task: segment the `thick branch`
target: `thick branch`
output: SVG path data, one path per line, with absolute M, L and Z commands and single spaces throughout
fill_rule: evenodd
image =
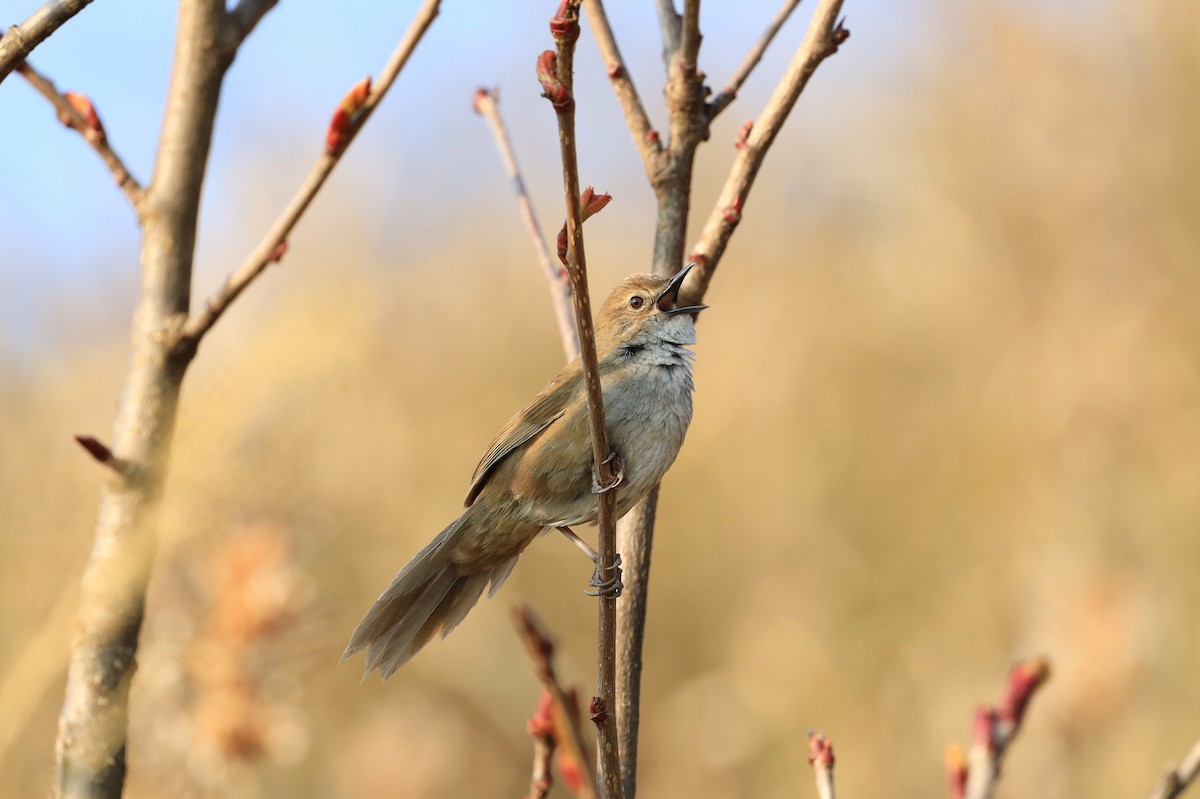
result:
M 679 49 L 681 58 L 684 64 L 690 65 L 694 68 L 697 64 L 698 52 L 701 40 L 699 28 L 699 18 L 700 0 L 684 0 L 684 9 L 682 17 L 681 33 Z
M 685 287 L 689 304 L 703 297 L 728 242 L 741 217 L 747 197 L 767 152 L 799 96 L 818 66 L 836 51 L 849 34 L 837 19 L 844 0 L 820 0 L 805 38 L 779 84 L 745 140 L 745 146 L 740 149 L 716 204 L 689 259 L 697 263 Z
M 578 16 L 581 0 L 565 0 L 551 26 L 557 45 L 555 74 L 561 94 L 552 97 L 557 114 L 567 213 L 568 257 L 586 388 L 597 484 L 604 487 L 614 487 L 617 481 L 606 427 L 586 271 L 576 147 L 573 87 L 573 59 L 578 30 Z M 601 781 L 606 799 L 618 799 L 622 796 L 620 766 L 615 717 L 615 650 L 616 598 L 602 595 L 599 599 L 598 662 L 597 696 L 593 701 L 593 717 L 597 725 Z M 615 490 L 603 490 L 598 497 L 599 552 L 604 574 L 611 574 L 616 567 L 615 525 L 616 495 Z
M 1200 777 L 1200 741 L 1197 741 L 1178 766 L 1168 771 L 1158 785 L 1150 795 L 1150 799 L 1176 799 L 1195 781 Z
M 736 97 L 742 86 L 761 59 L 774 37 L 799 4 L 801 0 L 784 0 L 784 2 L 760 38 L 752 47 L 726 85 L 708 104 L 706 111 L 709 121 L 716 118 Z
M 550 292 L 566 360 L 570 361 L 579 355 L 579 345 L 571 296 L 570 282 L 567 273 L 553 262 L 541 231 L 499 108 L 497 94 L 481 87 L 475 94 L 474 108 L 487 122 L 492 132 L 505 167 L 513 186 L 521 216 L 531 240 Z
M 187 314 L 198 209 L 221 84 L 228 61 L 211 43 L 217 41 L 225 18 L 224 0 L 183 0 L 180 5 L 175 54 L 154 175 L 144 197 L 141 294 L 133 325 L 133 353 L 115 428 L 112 456 L 135 467 L 136 475 L 105 482 L 92 552 L 82 581 L 79 617 L 68 670 L 66 695 L 58 726 L 54 796 L 114 799 L 121 795 L 125 778 L 128 697 L 144 610 L 145 594 L 156 547 L 155 528 L 158 502 L 165 476 L 181 386 L 188 359 L 167 347 L 162 331 Z
M 92 111 L 93 121 L 89 121 L 70 101 L 68 97 L 59 92 L 52 82 L 38 72 L 27 62 L 22 62 L 15 68 L 29 83 L 37 91 L 53 105 L 61 122 L 80 133 L 99 155 L 112 174 L 118 186 L 126 196 L 136 212 L 140 213 L 144 192 L 142 186 L 132 175 L 110 145 L 103 127 Z M 84 100 L 89 107 L 91 102 Z
M 177 346 L 193 349 L 238 296 L 273 262 L 278 260 L 286 246 L 287 238 L 335 167 L 348 146 L 392 85 L 426 31 L 438 13 L 440 0 L 426 0 L 364 101 L 347 129 L 343 131 L 340 147 L 326 150 L 318 159 L 299 189 L 283 212 L 249 256 L 183 325 L 176 340 Z
M 514 626 L 525 647 L 534 671 L 544 691 L 551 698 L 554 730 L 558 744 L 566 750 L 567 756 L 576 762 L 583 771 L 583 784 L 579 792 L 583 799 L 598 799 L 599 795 L 590 766 L 590 759 L 585 754 L 584 740 L 577 713 L 572 712 L 570 695 L 559 682 L 553 663 L 554 645 L 529 608 L 517 605 L 512 611 Z M 535 762 L 534 776 L 536 782 L 538 767 Z
M 604 8 L 602 0 L 585 0 L 584 5 L 597 45 L 632 137 L 638 149 L 648 178 L 652 184 L 657 181 L 659 172 L 663 167 L 663 150 L 658 131 L 654 130 L 618 47 Z
M 0 83 L 39 45 L 63 24 L 90 4 L 91 0 L 56 0 L 45 5 L 19 25 L 10 27 L 0 40 Z

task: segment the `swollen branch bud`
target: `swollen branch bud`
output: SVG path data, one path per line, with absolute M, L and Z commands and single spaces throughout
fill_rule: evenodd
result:
M 478 87 L 473 96 L 472 108 L 476 113 L 483 114 L 482 107 L 483 102 L 490 102 L 494 101 L 493 93 L 485 87 Z
M 1010 672 L 1008 685 L 999 709 L 999 719 L 1014 726 L 1019 726 L 1034 692 L 1047 681 L 1050 675 L 1050 667 L 1048 659 L 1040 656 L 1014 665 Z
M 326 143 L 326 154 L 331 155 L 338 155 L 348 143 L 354 132 L 357 123 L 370 95 L 372 77 L 368 76 L 353 86 L 336 108 L 327 130 Z
M 537 58 L 537 77 L 543 88 L 543 96 L 550 100 L 557 112 L 562 113 L 573 110 L 574 104 L 572 96 L 557 77 L 557 54 L 551 50 L 546 50 Z
M 833 745 L 822 732 L 809 731 L 809 763 L 815 766 L 827 768 L 834 766 L 835 760 Z
M 578 14 L 579 0 L 563 0 L 556 14 L 550 21 L 549 25 L 552 36 L 556 42 L 575 42 L 579 36 Z
M 747 144 L 747 140 L 753 128 L 754 123 L 752 120 L 744 123 L 739 130 L 737 138 L 735 142 L 735 149 L 741 150 L 746 148 Z
M 82 117 L 86 127 L 85 135 L 103 140 L 106 134 L 102 124 L 89 97 L 83 94 L 67 91 L 62 96 L 70 106 Z M 63 113 L 59 113 L 58 118 L 61 123 L 69 127 L 71 126 L 71 120 Z

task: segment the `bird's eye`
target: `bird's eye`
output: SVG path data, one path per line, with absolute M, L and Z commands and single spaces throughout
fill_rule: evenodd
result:
M 629 303 L 630 307 L 634 309 L 640 309 L 644 304 L 644 298 L 638 295 L 635 295 L 630 298 Z

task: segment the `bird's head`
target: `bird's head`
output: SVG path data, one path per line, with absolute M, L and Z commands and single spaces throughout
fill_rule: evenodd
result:
M 681 306 L 679 302 L 680 290 L 685 279 L 694 265 L 690 264 L 670 278 L 646 274 L 634 274 L 620 281 L 601 306 L 596 321 L 597 347 L 601 357 L 619 347 L 659 344 L 664 342 L 679 345 L 695 344 L 694 316 L 708 306 L 701 305 Z

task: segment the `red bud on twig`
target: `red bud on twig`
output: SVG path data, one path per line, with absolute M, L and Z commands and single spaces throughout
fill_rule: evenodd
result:
M 543 737 L 553 735 L 555 731 L 553 715 L 554 699 L 548 690 L 543 689 L 534 713 L 527 722 L 527 729 L 530 735 L 536 737 Z
M 549 25 L 552 36 L 556 42 L 573 42 L 577 40 L 579 35 L 578 12 L 578 2 L 573 3 L 569 0 L 563 0 L 558 9 L 555 16 L 551 19 Z
M 582 193 L 580 198 L 581 212 L 581 222 L 600 212 L 612 199 L 611 194 L 596 194 L 592 187 L 586 187 Z M 557 254 L 563 265 L 567 264 L 567 251 L 568 247 L 567 224 L 565 220 L 556 240 Z
M 82 447 L 99 463 L 106 464 L 114 458 L 113 454 L 109 448 L 101 442 L 95 438 L 90 436 L 75 436 L 75 440 Z
M 624 77 L 625 72 L 621 64 L 614 63 L 608 66 L 607 73 L 610 79 L 618 79 Z
M 289 245 L 287 240 L 282 240 L 274 247 L 268 257 L 268 262 L 277 263 L 282 259 L 288 250 Z
M 85 135 L 94 136 L 102 140 L 105 136 L 105 130 L 89 97 L 83 94 L 67 91 L 62 96 L 67 102 L 83 119 L 87 128 Z M 61 112 L 58 116 L 59 121 L 66 126 L 71 127 L 71 121 Z
M 1009 675 L 1009 682 L 999 710 L 999 719 L 1015 726 L 1020 725 L 1031 697 L 1036 690 L 1047 681 L 1050 675 L 1050 666 L 1046 657 L 1037 657 L 1014 665 Z
M 744 123 L 739 130 L 738 136 L 735 143 L 735 149 L 742 150 L 747 146 L 747 139 L 753 128 L 754 122 L 751 120 Z
M 658 141 L 660 137 L 659 133 L 655 130 L 649 130 L 646 134 L 646 142 L 653 142 Z
M 965 799 L 968 773 L 968 766 L 962 749 L 956 744 L 950 744 L 946 746 L 944 759 L 948 793 L 949 799 Z
M 547 50 L 540 55 L 537 61 L 537 73 L 538 79 L 543 88 L 543 96 L 550 100 L 556 111 L 561 113 L 573 109 L 573 99 L 563 84 L 557 78 L 557 54 L 553 51 Z
M 734 198 L 733 203 L 723 209 L 723 216 L 726 221 L 732 224 L 736 224 L 741 220 L 742 206 L 742 198 L 739 196 Z
M 491 91 L 485 87 L 478 87 L 473 96 L 473 101 L 472 105 L 473 109 L 476 113 L 482 113 L 481 108 L 481 102 L 494 96 Z
M 326 144 L 326 154 L 337 155 L 345 147 L 354 131 L 357 120 L 369 97 L 371 88 L 371 77 L 367 76 L 353 87 L 344 97 L 335 110 L 327 131 Z
M 989 751 L 995 751 L 995 740 L 994 731 L 997 718 L 996 710 L 992 706 L 982 705 L 977 709 L 974 717 L 972 737 L 973 743 L 984 747 Z
M 809 731 L 809 748 L 810 752 L 809 763 L 816 766 L 832 767 L 835 762 L 833 745 L 821 732 Z

